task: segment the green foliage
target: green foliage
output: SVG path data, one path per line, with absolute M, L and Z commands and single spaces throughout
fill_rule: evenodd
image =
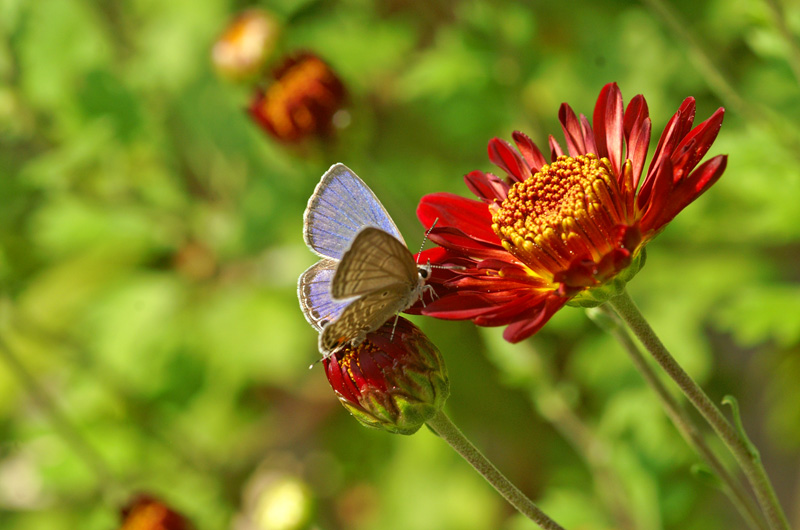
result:
M 793 72 L 800 13 L 795 4 L 783 6 L 793 40 L 780 33 L 767 4 L 707 0 L 671 3 L 697 44 L 678 36 L 645 2 L 459 2 L 279 1 L 268 4 L 285 23 L 283 50 L 313 49 L 332 65 L 349 89 L 351 124 L 333 139 L 290 148 L 276 143 L 248 120 L 248 88 L 228 85 L 214 77 L 208 52 L 228 20 L 244 3 L 221 0 L 182 1 L 0 0 L 0 347 L 13 353 L 123 487 L 121 491 L 99 477 L 9 363 L 0 363 L 0 525 L 5 530 L 113 529 L 129 492 L 146 491 L 159 495 L 203 530 L 223 528 L 280 498 L 299 509 L 295 524 L 262 528 L 533 529 L 438 438 L 423 430 L 410 438 L 362 429 L 339 405 L 317 365 L 316 337 L 297 307 L 294 282 L 314 258 L 301 241 L 302 212 L 319 176 L 335 161 L 347 163 L 377 192 L 412 246 L 423 237 L 413 211 L 421 195 L 442 190 L 469 196 L 461 176 L 474 169 L 490 170 L 485 143 L 520 128 L 543 146 L 549 133 L 561 138 L 556 111 L 563 100 L 590 117 L 599 89 L 617 80 L 626 99 L 642 92 L 648 100 L 656 137 L 685 96 L 698 98 L 698 123 L 721 105 L 728 109 L 721 134 L 710 154 L 729 153 L 727 174 L 648 247 L 648 263 L 627 287 L 667 346 L 716 401 L 733 393 L 785 504 L 797 498 L 796 461 L 800 446 L 800 362 L 800 209 L 798 80 Z M 744 527 L 725 497 L 690 470 L 699 461 L 678 436 L 616 343 L 604 336 L 577 308 L 565 308 L 531 342 L 513 346 L 501 340 L 499 330 L 474 330 L 471 324 L 414 319 L 444 353 L 451 379 L 450 413 L 467 435 L 549 514 L 569 528 L 723 529 Z M 709 71 L 703 56 L 730 81 L 730 90 Z

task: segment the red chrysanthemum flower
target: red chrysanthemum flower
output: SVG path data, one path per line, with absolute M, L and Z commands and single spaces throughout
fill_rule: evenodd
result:
M 344 85 L 336 74 L 327 64 L 314 54 L 307 52 L 301 52 L 287 57 L 279 67 L 274 70 L 271 83 L 265 90 L 256 92 L 249 109 L 251 117 L 267 132 L 278 140 L 289 143 L 301 141 L 312 136 L 325 136 L 332 130 L 334 114 L 343 107 L 346 97 L 346 93 Z
M 642 95 L 635 96 L 624 110 L 620 90 L 614 82 L 603 87 L 594 110 L 593 127 L 583 114 L 579 118 L 567 104 L 562 104 L 558 115 L 566 138 L 567 152 L 550 136 L 550 164 L 529 137 L 517 131 L 512 135 L 517 149 L 497 137 L 489 142 L 489 159 L 507 173 L 506 179 L 476 170 L 465 176 L 467 187 L 481 199 L 477 201 L 442 192 L 422 197 L 417 216 L 427 228 L 439 219 L 429 238 L 441 246 L 422 253 L 421 261 L 461 266 L 437 272 L 431 280 L 441 298 L 420 310 L 424 314 L 446 319 L 469 319 L 481 326 L 507 326 L 504 338 L 515 343 L 537 332 L 564 304 L 596 306 L 618 293 L 643 264 L 643 249 L 678 213 L 717 181 L 725 169 L 727 157 L 721 154 L 699 165 L 719 132 L 725 110 L 721 108 L 694 129 L 695 99 L 687 97 L 664 129 L 647 172 L 643 172 L 652 129 L 646 102 Z

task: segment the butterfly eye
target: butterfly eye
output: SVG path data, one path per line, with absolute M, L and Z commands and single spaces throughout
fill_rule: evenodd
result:
M 419 267 L 418 270 L 418 274 L 421 279 L 426 280 L 430 277 L 430 272 L 427 268 Z

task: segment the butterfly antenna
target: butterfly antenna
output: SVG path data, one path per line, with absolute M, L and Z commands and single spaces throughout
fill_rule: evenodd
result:
M 309 365 L 309 370 L 313 369 L 315 365 L 316 365 L 326 358 L 325 357 L 318 359 Z
M 439 217 L 437 217 L 434 221 L 430 227 L 426 232 L 421 245 L 419 251 L 417 255 L 417 264 L 419 264 L 419 253 L 421 253 L 426 242 L 427 242 L 429 235 L 436 225 L 438 223 Z
M 430 260 L 428 260 L 427 267 L 433 269 L 461 270 L 466 270 L 466 267 L 462 266 L 449 264 L 447 265 L 434 265 L 430 263 Z M 421 245 L 419 251 L 417 255 L 417 265 L 419 265 L 419 255 L 422 251 L 424 246 L 428 239 L 428 237 L 431 232 L 435 227 L 438 222 L 439 218 L 438 216 L 434 221 L 431 226 L 426 232 Z

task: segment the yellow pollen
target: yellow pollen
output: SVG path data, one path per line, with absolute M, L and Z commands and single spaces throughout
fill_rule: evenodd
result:
M 340 367 L 347 373 L 351 380 L 355 380 L 355 377 L 353 373 L 353 368 L 359 366 L 359 355 L 361 354 L 376 353 L 379 349 L 368 340 L 366 340 L 358 346 L 354 347 L 350 345 L 345 346 L 341 351 L 345 354 L 340 358 L 339 363 Z
M 513 253 L 529 255 L 535 251 L 534 245 L 545 249 L 550 242 L 560 240 L 566 243 L 576 236 L 586 239 L 586 234 L 580 229 L 590 224 L 604 223 L 602 212 L 615 218 L 616 205 L 604 203 L 619 199 L 617 183 L 610 170 L 609 165 L 592 154 L 573 157 L 562 156 L 526 180 L 514 184 L 509 191 L 507 197 L 493 213 L 492 228 L 501 240 L 503 247 Z

